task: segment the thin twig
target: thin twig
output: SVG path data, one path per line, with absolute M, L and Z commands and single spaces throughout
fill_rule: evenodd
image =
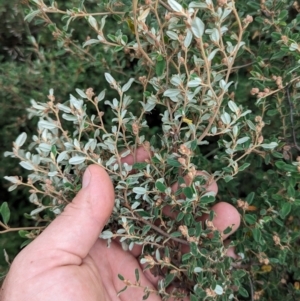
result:
M 250 285 L 251 297 L 251 301 L 255 300 L 254 299 L 254 292 L 253 285 L 250 275 L 248 275 L 248 277 Z
M 295 129 L 293 113 L 294 114 L 293 108 L 294 109 L 291 99 L 289 90 L 291 85 L 290 83 L 286 88 L 287 98 L 289 104 L 290 112 L 290 117 L 292 132 L 292 134 L 294 145 L 295 148 L 300 151 L 300 148 L 297 143 L 296 134 Z
M 5 225 L 1 222 L 0 221 L 0 225 L 6 229 L 7 230 L 0 231 L 0 234 L 4 234 L 5 233 L 18 231 L 25 230 L 42 230 L 46 228 L 45 226 L 39 227 L 31 227 L 11 228 Z
M 143 223 L 148 225 L 157 232 L 170 239 L 179 243 L 190 246 L 190 243 L 185 240 L 175 237 L 174 237 L 168 233 L 167 233 L 160 228 L 156 226 L 150 222 L 141 217 L 138 213 L 134 212 L 134 213 L 136 217 L 127 217 L 125 218 L 134 219 L 143 222 Z
M 133 9 L 134 21 L 134 25 L 135 33 L 137 41 L 139 48 L 138 50 L 142 53 L 143 57 L 148 61 L 151 66 L 155 65 L 154 64 L 152 60 L 149 57 L 142 47 L 139 37 L 138 27 L 137 22 L 137 4 L 138 0 L 134 0 L 133 3 Z

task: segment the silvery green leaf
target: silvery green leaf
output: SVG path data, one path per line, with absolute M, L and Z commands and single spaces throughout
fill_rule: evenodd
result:
M 216 126 L 214 126 L 211 128 L 211 132 L 212 134 L 216 134 L 217 133 L 217 129 Z
M 10 192 L 16 189 L 18 186 L 19 185 L 15 184 L 10 186 L 9 185 L 8 191 Z
M 220 116 L 222 121 L 225 125 L 226 125 L 230 124 L 231 120 L 231 119 L 230 115 L 226 112 L 225 112 Z
M 119 102 L 115 97 L 113 100 L 113 106 L 116 108 L 118 108 Z
M 157 248 L 155 252 L 155 257 L 157 261 L 160 261 L 161 260 L 161 256 L 159 248 Z
M 58 164 L 59 163 L 64 160 L 69 158 L 68 153 L 67 151 L 65 151 L 61 152 L 58 156 L 56 160 Z
M 75 147 L 75 148 L 80 150 L 81 148 L 79 141 L 75 138 L 74 137 L 73 143 Z
M 13 158 L 15 157 L 15 154 L 12 152 L 7 151 L 5 152 L 4 153 L 4 157 L 8 157 L 9 156 Z
M 189 5 L 189 8 L 207 8 L 207 4 L 206 3 L 202 3 L 193 1 L 193 3 L 192 1 Z
M 97 39 L 101 42 L 103 42 L 107 40 L 101 35 L 97 35 Z
M 25 156 L 27 160 L 31 160 L 31 156 L 32 156 L 30 152 L 26 152 Z
M 277 147 L 278 145 L 278 143 L 274 142 L 272 142 L 268 144 L 261 144 L 260 146 L 264 148 L 265 149 L 273 149 Z
M 45 110 L 47 108 L 47 104 L 39 104 L 32 99 L 31 100 L 31 106 L 35 109 L 44 111 L 42 110 Z
M 177 1 L 173 0 L 168 0 L 168 3 L 173 10 L 177 12 L 183 12 L 183 8 Z
M 134 81 L 134 78 L 130 78 L 126 84 L 122 87 L 122 92 L 126 92 L 131 86 Z
M 236 143 L 238 144 L 242 144 L 246 142 L 251 138 L 247 136 L 239 139 L 238 139 Z
M 211 116 L 211 114 L 203 114 L 205 115 L 201 116 L 201 121 L 209 120 L 209 119 Z
M 191 26 L 192 31 L 197 38 L 201 38 L 202 37 L 204 32 L 205 26 L 201 19 L 197 17 L 194 17 L 196 18 L 192 21 Z
M 188 29 L 187 32 L 187 34 L 184 40 L 184 46 L 187 48 L 190 46 L 193 36 L 191 31 Z
M 97 97 L 97 101 L 99 102 L 103 100 L 105 96 L 105 90 L 101 91 Z
M 39 10 L 32 11 L 28 14 L 25 16 L 24 21 L 28 22 L 30 23 L 36 16 L 36 15 L 40 14 L 40 10 L 38 9 Z M 32 0 L 36 2 L 38 0 Z
M 225 85 L 225 87 L 224 91 L 227 92 L 230 86 L 232 85 L 233 81 L 230 82 Z
M 26 161 L 22 161 L 18 163 L 25 169 L 30 170 L 34 170 L 35 168 L 32 164 Z
M 125 95 L 123 99 L 123 106 L 124 108 L 131 104 L 133 100 L 133 98 L 129 97 L 131 96 Z
M 135 210 L 140 204 L 140 202 L 136 201 L 131 205 L 131 209 Z
M 55 176 L 59 173 L 56 171 L 51 171 L 53 172 L 48 172 L 48 176 L 51 177 Z
M 53 208 L 55 209 L 51 209 L 53 213 L 57 215 L 61 214 L 62 210 L 59 208 Z
M 82 47 L 85 48 L 85 47 L 93 44 L 96 44 L 102 41 L 99 39 L 90 39 L 86 41 L 82 44 Z
M 175 74 L 177 75 L 173 75 L 170 82 L 171 82 L 172 85 L 177 86 L 181 84 L 183 79 L 182 78 L 179 74 Z
M 27 134 L 24 132 L 20 134 L 17 138 L 15 142 L 15 144 L 18 148 L 22 146 L 25 142 L 27 138 Z
M 116 83 L 115 79 L 108 73 L 105 73 L 105 77 L 108 83 L 112 85 L 115 85 Z
M 200 145 L 209 145 L 209 142 L 206 140 L 201 140 L 200 142 L 199 140 L 197 144 Z
M 232 130 L 234 137 L 236 137 L 238 133 L 238 126 L 236 125 L 234 125 L 232 129 Z
M 100 23 L 101 23 L 100 26 L 100 30 L 102 31 L 105 25 L 107 16 L 106 14 L 103 18 L 102 16 Z
M 203 271 L 204 270 L 200 267 L 195 267 L 194 269 L 194 273 L 199 273 Z
M 36 193 L 32 193 L 29 197 L 29 201 L 34 204 L 37 204 L 39 202 L 38 199 L 37 194 Z
M 256 127 L 251 120 L 246 120 L 246 122 L 251 130 L 256 131 Z
M 215 197 L 216 196 L 216 192 L 214 191 L 209 191 L 205 193 L 200 197 Z
M 135 187 L 134 189 L 133 187 L 133 192 L 137 194 L 142 194 L 140 195 L 145 194 L 147 193 L 147 190 L 143 187 Z
M 289 48 L 290 51 L 294 51 L 298 50 L 298 46 L 299 47 L 297 43 L 292 43 Z
M 236 103 L 231 100 L 228 102 L 228 105 L 231 111 L 235 113 L 237 113 L 239 110 L 238 105 L 237 107 Z
M 219 18 L 221 18 L 223 11 L 221 7 L 219 6 L 217 9 L 217 14 Z
M 62 111 L 66 113 L 71 113 L 71 108 L 62 104 L 57 104 L 57 108 Z
M 214 58 L 216 54 L 219 50 L 217 47 L 216 49 L 215 49 L 209 54 L 207 58 L 208 60 L 209 61 L 210 61 Z
M 212 30 L 210 36 L 210 38 L 213 42 L 218 43 L 219 39 L 220 39 L 220 35 L 218 30 L 219 29 L 215 28 L 213 29 Z
M 87 98 L 87 96 L 84 91 L 83 91 L 80 89 L 76 89 L 78 88 L 75 89 L 78 94 L 83 98 Z
M 164 92 L 163 96 L 171 98 L 178 96 L 180 94 L 180 90 L 178 89 L 168 89 Z
M 127 150 L 121 153 L 121 157 L 123 158 L 128 156 L 131 152 L 130 149 Z
M 232 11 L 232 10 L 228 8 L 225 8 L 223 13 L 220 19 L 221 23 Z
M 199 86 L 193 91 L 188 91 L 187 96 L 190 103 L 197 103 L 197 101 L 193 98 L 197 95 L 198 95 L 202 87 L 200 86 Z
M 225 90 L 226 84 L 225 80 L 221 79 L 219 83 L 220 88 L 223 90 Z
M 100 235 L 100 238 L 105 239 L 109 239 L 113 237 L 113 233 L 111 231 L 107 230 L 103 231 Z
M 97 21 L 93 16 L 89 15 L 88 20 L 89 24 L 97 31 L 98 31 L 98 25 Z
M 106 162 L 106 166 L 109 166 L 116 162 L 118 160 L 113 156 Z
M 20 182 L 19 181 L 18 177 L 12 176 L 6 176 L 3 178 L 11 182 L 12 183 L 16 184 Z
M 37 214 L 41 212 L 46 208 L 42 206 L 43 207 L 40 207 L 30 212 L 31 217 L 32 216 Z
M 97 140 L 96 139 L 92 139 L 90 138 L 88 142 L 85 144 L 84 148 L 86 151 L 90 149 L 91 151 L 95 151 L 93 150 L 95 149 L 97 144 Z
M 122 110 L 121 114 L 121 118 L 122 120 L 125 116 L 127 112 L 127 110 Z
M 75 156 L 69 159 L 69 164 L 76 165 L 78 165 L 82 163 L 86 160 L 86 157 L 84 156 Z
M 178 40 L 178 36 L 177 33 L 176 33 L 173 31 L 166 31 L 166 33 L 170 39 L 171 38 L 173 40 Z
M 71 94 L 70 95 L 70 101 L 71 105 L 75 107 L 77 110 L 81 110 L 83 105 L 83 100 L 79 99 L 78 99 Z
M 50 152 L 51 150 L 51 148 L 52 146 L 46 143 L 40 143 L 39 145 L 39 149 L 44 152 Z
M 214 292 L 218 295 L 222 295 L 224 291 L 222 287 L 221 286 L 217 284 L 214 290 Z
M 195 78 L 188 82 L 187 85 L 189 87 L 199 87 L 197 86 L 201 85 L 202 81 L 201 78 L 197 77 L 195 77 Z
M 144 11 L 142 10 L 140 15 L 138 17 L 138 21 L 145 22 L 146 19 L 150 11 L 150 8 L 145 9 Z
M 142 101 L 140 101 L 141 105 L 142 105 L 145 112 L 151 112 L 155 107 L 155 103 L 153 104 L 147 102 L 145 105 Z
M 241 117 L 242 117 L 252 112 L 251 110 L 247 110 L 243 112 L 240 116 Z
M 62 114 L 63 119 L 67 120 L 68 121 L 74 121 L 72 122 L 77 121 L 78 121 L 77 117 L 73 115 L 69 114 L 64 114 L 66 113 Z
M 57 128 L 57 126 L 54 122 L 50 122 L 45 120 L 40 120 L 38 123 L 38 127 L 43 129 L 47 129 L 52 130 L 56 128 Z
M 226 41 L 227 45 L 226 50 L 230 55 L 234 50 L 234 47 L 230 41 Z

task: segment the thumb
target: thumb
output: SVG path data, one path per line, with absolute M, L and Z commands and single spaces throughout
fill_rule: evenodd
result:
M 30 246 L 36 248 L 38 243 L 38 249 L 44 249 L 49 250 L 57 249 L 78 256 L 83 259 L 87 256 L 90 250 L 98 238 L 100 233 L 105 225 L 112 211 L 114 203 L 114 191 L 112 183 L 108 175 L 104 169 L 96 165 L 91 165 L 86 170 L 83 177 L 83 183 L 82 188 L 72 202 L 66 206 L 65 210 L 58 216 Z

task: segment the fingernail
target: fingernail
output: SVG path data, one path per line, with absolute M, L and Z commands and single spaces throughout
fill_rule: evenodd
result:
M 91 174 L 88 167 L 85 172 L 83 177 L 82 188 L 85 188 L 89 185 L 91 177 Z

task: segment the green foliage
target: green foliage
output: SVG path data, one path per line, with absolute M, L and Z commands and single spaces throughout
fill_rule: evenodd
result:
M 31 101 L 29 117 L 38 117 L 38 132 L 33 134 L 29 146 L 25 131 L 15 140 L 12 152 L 6 152 L 6 156 L 18 158 L 21 166 L 29 172 L 29 182 L 17 177 L 7 176 L 11 191 L 22 185 L 30 188 L 29 201 L 36 206 L 27 216 L 33 221 L 35 229 L 24 229 L 19 232 L 21 237 L 32 239 L 57 215 L 80 188 L 82 174 L 88 164 L 97 164 L 105 168 L 110 175 L 116 190 L 115 209 L 101 238 L 110 240 L 120 236 L 123 247 L 131 249 L 136 244 L 144 245 L 141 263 L 148 264 L 148 268 L 159 272 L 163 277 L 158 286 L 158 293 L 165 298 L 171 296 L 165 289 L 171 284 L 177 287 L 183 282 L 191 300 L 297 300 L 299 294 L 300 233 L 299 229 L 300 199 L 299 115 L 300 58 L 298 2 L 269 0 L 259 3 L 255 1 L 178 1 L 172 0 L 140 3 L 136 1 L 87 1 L 62 3 L 50 1 L 34 0 L 28 7 L 25 18 L 34 28 L 47 27 L 57 45 L 45 48 L 46 32 L 30 39 L 36 57 L 28 59 L 31 69 L 25 64 L 16 74 L 34 69 L 43 91 L 34 92 L 25 87 L 26 95 L 36 99 Z M 220 232 L 209 226 L 215 215 L 210 206 L 221 199 L 239 208 L 242 224 L 228 245 L 223 243 Z M 2 220 L 1 226 L 8 230 L 9 209 L 5 201 L 0 208 Z M 214 180 L 218 182 L 219 194 L 206 190 L 204 186 Z M 227 249 L 234 246 L 240 258 L 236 260 L 225 256 Z M 134 162 L 140 149 L 149 154 L 146 162 Z M 160 118 L 151 129 L 149 114 L 160 112 Z M 176 213 L 175 219 L 165 216 L 162 211 L 170 206 Z M 189 245 L 189 253 L 181 254 L 178 244 Z M 209 219 L 205 226 L 196 220 L 208 213 Z M 43 102 L 46 87 L 51 84 L 55 89 L 47 93 L 48 99 Z M 130 154 L 134 160 L 133 165 L 124 163 L 124 158 Z M 10 79 L 17 100 L 20 93 Z M 176 289 L 172 295 L 180 297 L 183 293 Z M 157 219 L 162 220 L 159 228 L 154 224 Z M 206 173 L 196 174 L 196 170 L 206 170 Z M 152 292 L 145 290 L 145 299 Z M 233 231 L 229 226 L 223 234 Z M 69 98 L 64 96 L 74 89 Z M 127 280 L 120 274 L 120 281 Z

